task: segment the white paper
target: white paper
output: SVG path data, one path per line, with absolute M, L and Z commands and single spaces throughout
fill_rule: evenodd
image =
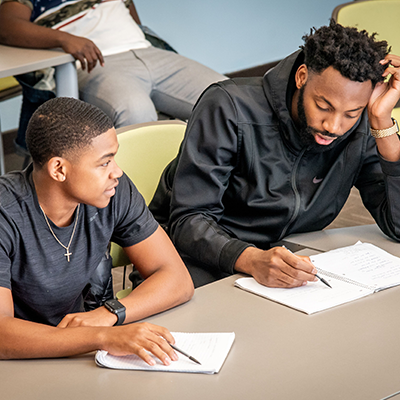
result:
M 368 286 L 375 291 L 400 284 L 400 259 L 369 243 L 362 243 L 338 249 L 312 256 L 310 258 L 313 263 L 319 271 L 326 271 L 338 275 L 338 279 L 343 278 L 353 280 Z
M 333 289 L 329 288 L 321 282 L 311 282 L 304 286 L 290 289 L 284 288 L 272 288 L 261 285 L 253 278 L 241 278 L 235 281 L 235 285 L 242 289 L 298 310 L 308 314 L 312 314 L 371 294 L 374 292 L 368 289 L 332 279 L 321 274 L 331 285 Z
M 225 333 L 193 333 L 171 332 L 176 342 L 176 346 L 199 361 L 201 365 L 190 360 L 183 355 L 177 352 L 179 359 L 178 361 L 172 361 L 170 366 L 165 366 L 159 359 L 154 356 L 153 357 L 156 362 L 156 366 L 150 366 L 136 355 L 120 356 L 114 356 L 102 350 L 98 351 L 95 358 L 96 362 L 99 366 L 117 369 L 123 369 L 180 372 L 214 374 L 219 372 L 226 358 L 235 339 L 235 335 L 233 332 Z
M 386 288 L 400 284 L 400 259 L 369 243 L 358 243 L 352 246 L 341 248 L 309 257 L 318 270 L 318 275 L 328 281 L 332 287 L 332 290 L 321 282 L 310 282 L 304 286 L 290 289 L 268 288 L 258 283 L 252 278 L 241 278 L 236 281 L 235 285 L 245 290 L 301 311 L 310 314 L 352 301 Z

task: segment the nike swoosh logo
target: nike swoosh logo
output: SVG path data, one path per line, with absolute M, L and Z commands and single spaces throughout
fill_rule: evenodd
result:
M 316 177 L 313 178 L 313 183 L 316 184 L 317 184 L 323 181 L 323 178 L 320 179 Z

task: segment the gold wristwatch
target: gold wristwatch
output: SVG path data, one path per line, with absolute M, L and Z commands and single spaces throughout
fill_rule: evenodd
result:
M 397 121 L 393 118 L 392 117 L 393 125 L 393 126 L 389 128 L 385 129 L 373 129 L 372 127 L 370 128 L 371 134 L 374 138 L 382 138 L 390 136 L 397 133 L 398 135 L 399 133 L 399 127 Z

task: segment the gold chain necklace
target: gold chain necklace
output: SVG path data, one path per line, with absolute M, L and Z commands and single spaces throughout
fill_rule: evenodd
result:
M 43 213 L 44 217 L 49 229 L 53 236 L 60 245 L 67 251 L 64 255 L 67 257 L 67 261 L 70 262 L 70 257 L 72 254 L 69 250 L 71 244 L 74 236 L 79 216 L 80 204 L 78 204 L 77 213 L 75 220 L 73 231 L 71 237 L 69 241 L 68 246 L 63 245 L 59 239 L 57 237 L 53 231 L 51 227 L 47 217 L 42 207 L 39 205 L 41 210 Z

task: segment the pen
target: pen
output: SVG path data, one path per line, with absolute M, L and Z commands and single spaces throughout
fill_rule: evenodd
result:
M 323 278 L 322 278 L 317 274 L 314 275 L 323 283 L 330 288 L 332 288 L 330 284 Z M 293 254 L 287 247 L 283 245 L 282 247 L 284 248 Z
M 193 357 L 183 351 L 175 346 L 175 345 L 169 343 L 170 346 L 176 351 L 182 354 L 187 357 L 194 362 L 200 365 L 201 365 L 201 363 Z
M 319 280 L 330 288 L 332 288 L 330 284 L 323 278 L 322 278 L 316 274 L 315 275 Z

